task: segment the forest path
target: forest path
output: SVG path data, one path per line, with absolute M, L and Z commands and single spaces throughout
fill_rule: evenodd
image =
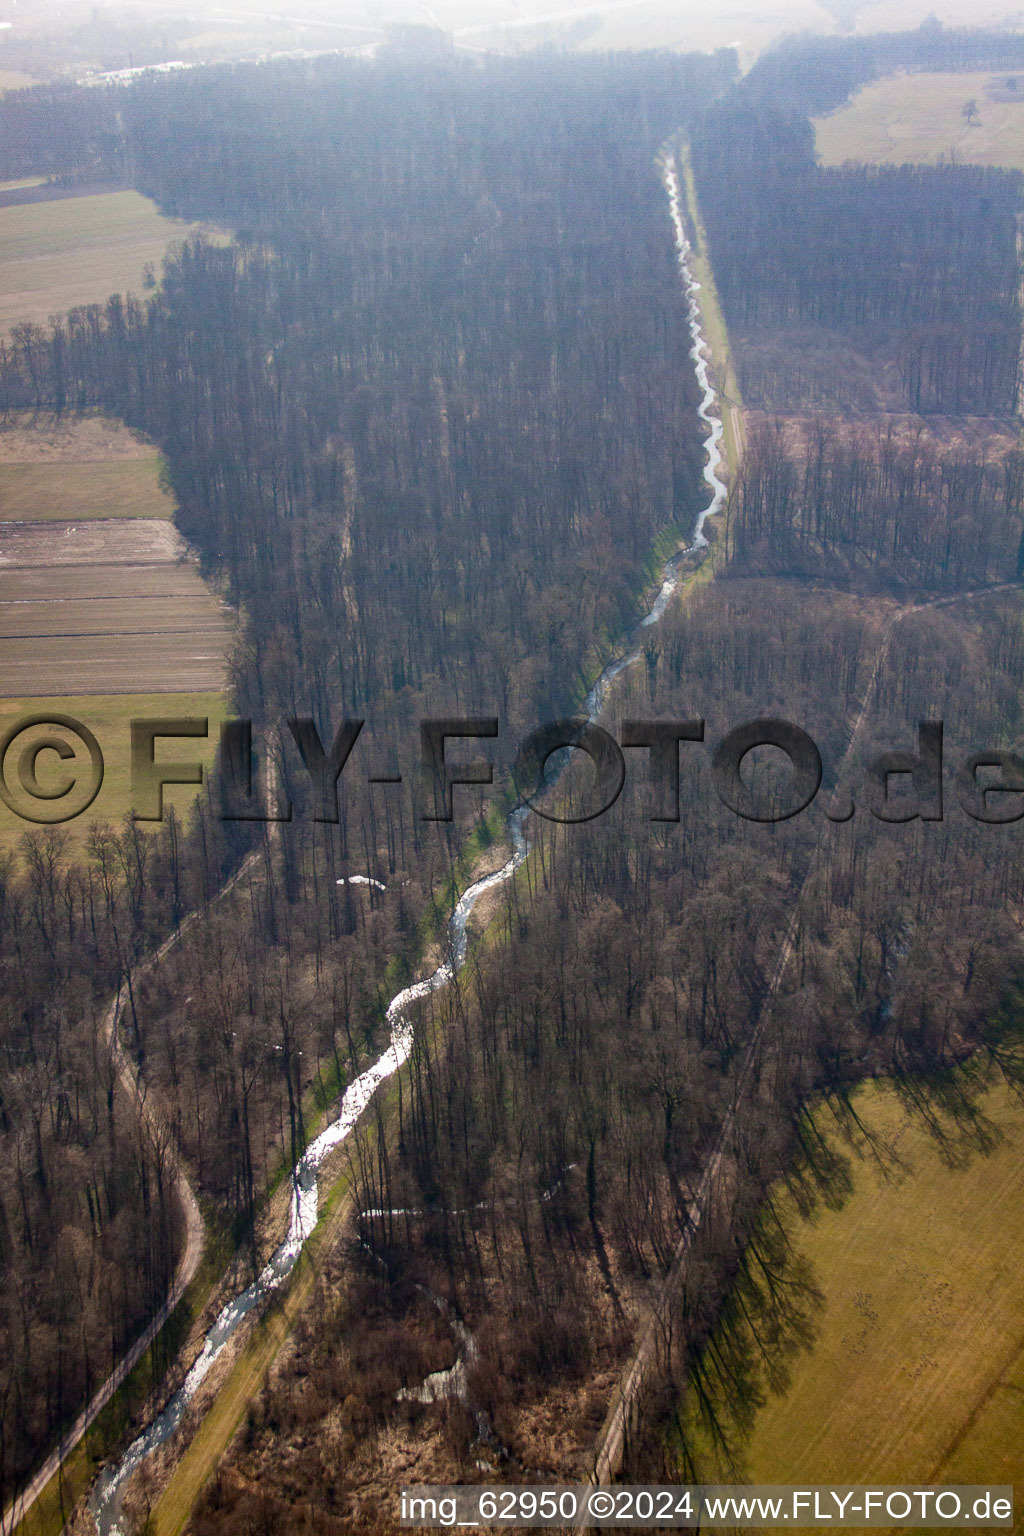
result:
M 163 1303 L 138 1338 L 109 1374 L 24 1490 L 7 1507 L 0 1517 L 0 1536 L 7 1536 L 22 1522 L 101 1413 L 130 1375 L 178 1306 L 198 1270 L 205 1250 L 206 1229 L 191 1181 L 169 1133 L 152 1106 L 134 1063 L 121 1043 L 119 1026 L 128 992 L 128 981 L 122 983 L 104 1012 L 103 1029 L 122 1089 L 136 1102 L 142 1120 L 154 1144 L 168 1148 L 173 1164 L 174 1181 L 185 1224 L 185 1243 L 170 1290 Z M 222 885 L 205 908 L 189 912 L 178 927 L 134 972 L 133 984 L 159 964 L 193 924 L 205 916 L 210 906 L 232 890 L 262 856 L 262 850 L 249 854 L 232 876 Z
M 731 1166 L 728 1153 L 739 1115 L 741 1102 L 751 1082 L 766 1027 L 795 946 L 800 927 L 802 898 L 816 870 L 818 853 L 827 829 L 823 824 L 792 907 L 792 915 L 780 945 L 778 954 L 738 1076 L 732 1105 L 725 1118 L 694 1195 L 687 1208 L 687 1224 L 680 1237 L 671 1264 L 633 1354 L 622 1375 L 595 1446 L 590 1481 L 598 1486 L 612 1483 L 620 1471 L 631 1429 L 637 1421 L 643 1390 L 659 1363 L 659 1341 L 672 1335 L 672 1313 L 696 1235 L 710 1215 L 717 1198 L 725 1194 Z M 1010 590 L 1021 590 L 1022 583 L 1014 581 L 904 604 L 892 613 L 885 627 L 871 673 L 836 776 L 836 790 L 838 794 L 898 626 L 909 616 Z M 580 1533 L 591 1529 L 585 1519 L 574 1528 Z

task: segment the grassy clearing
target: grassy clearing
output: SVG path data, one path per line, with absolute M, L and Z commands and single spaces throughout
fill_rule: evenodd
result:
M 863 87 L 848 104 L 828 116 L 814 120 L 817 153 L 823 165 L 836 165 L 852 159 L 878 164 L 933 163 L 954 158 L 961 163 L 1024 170 L 1024 76 L 986 73 L 936 73 L 889 76 Z M 976 101 L 978 118 L 969 124 L 962 114 L 965 104 Z M 1016 91 L 1007 87 L 1009 79 L 1018 79 Z
M 0 699 L 0 730 L 5 730 L 20 717 L 58 712 L 81 722 L 94 734 L 104 755 L 104 783 L 92 805 L 81 816 L 62 824 L 75 845 L 83 845 L 91 826 L 99 821 L 115 824 L 131 809 L 130 756 L 130 724 L 131 718 L 200 716 L 209 720 L 207 739 L 157 740 L 156 749 L 157 762 L 202 762 L 207 771 L 214 765 L 221 721 L 230 715 L 229 700 L 223 693 L 160 693 L 79 697 Z M 32 828 L 5 806 L 0 806 L 0 850 L 16 851 L 25 832 Z M 165 786 L 163 803 L 184 817 L 200 788 L 192 785 Z M 41 754 L 38 765 L 39 782 L 45 785 L 48 773 L 65 766 L 57 763 L 55 754 Z M 16 758 L 17 747 L 7 758 L 8 778 Z M 83 770 L 88 760 L 83 750 L 80 754 Z M 157 823 L 139 823 L 154 828 Z
M 32 77 L 20 72 L 0 69 L 0 94 L 7 92 L 32 86 L 37 83 Z M 10 183 L 0 186 L 0 190 L 8 190 L 15 186 L 40 184 L 31 180 L 26 182 Z
M 910 1121 L 891 1087 L 873 1084 L 862 1089 L 856 1105 L 866 1124 L 899 1159 L 903 1172 L 886 1176 L 875 1161 L 859 1160 L 854 1167 L 854 1193 L 840 1211 L 824 1211 L 813 1225 L 797 1222 L 796 1246 L 810 1258 L 826 1301 L 813 1351 L 794 1362 L 790 1390 L 764 1407 L 757 1418 L 749 1448 L 749 1479 L 761 1483 L 928 1484 L 1020 1481 L 1024 1428 L 1024 1106 L 1001 1085 L 988 1091 L 982 1107 L 1000 1136 L 994 1151 L 952 1167 L 918 1121 Z
M 154 452 L 147 458 L 125 459 L 108 462 L 13 464 L 0 463 L 0 521 L 75 521 L 116 518 L 172 518 L 175 503 L 161 483 L 159 455 Z
M 168 244 L 189 234 L 189 224 L 163 217 L 152 202 L 133 190 L 108 193 L 0 208 L 0 332 L 26 320 L 44 324 L 50 316 L 78 305 L 105 301 L 112 292 L 132 292 L 142 297 L 145 266 L 152 264 L 158 272 Z

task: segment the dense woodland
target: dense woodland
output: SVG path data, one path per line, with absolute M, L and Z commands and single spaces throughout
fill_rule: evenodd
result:
M 853 429 L 818 416 L 798 432 L 778 421 L 754 431 L 736 482 L 726 535 L 736 571 L 762 574 L 776 573 L 853 584 L 867 590 L 954 591 L 970 586 L 1017 580 L 1024 571 L 1024 457 L 1016 450 L 989 458 L 984 451 L 942 446 L 921 428 L 910 434 L 890 421 L 882 430 Z
M 896 410 L 927 414 L 1009 416 L 1016 410 L 1020 381 L 1020 319 L 1017 241 L 1020 177 L 1016 172 L 958 165 L 819 168 L 815 162 L 813 129 L 807 113 L 837 106 L 853 86 L 891 67 L 961 68 L 960 57 L 1012 65 L 1021 40 L 1008 40 L 998 55 L 985 36 L 924 32 L 887 51 L 867 40 L 770 54 L 699 120 L 692 138 L 693 162 L 717 285 L 737 352 L 746 404 L 772 409 Z
M 357 791 L 343 785 L 339 826 L 307 822 L 308 778 L 292 745 L 276 778 L 296 814 L 249 880 L 152 973 L 138 977 L 124 1035 L 212 1214 L 257 1264 L 256 1210 L 269 1181 L 378 1039 L 384 1006 L 445 909 L 453 855 L 476 819 L 466 795 L 462 825 L 425 825 L 415 796 L 419 716 L 500 712 L 507 737 L 578 700 L 589 665 L 629 623 L 664 529 L 687 530 L 696 514 L 700 452 L 688 334 L 655 154 L 679 116 L 708 102 L 731 62 L 664 58 L 460 66 L 326 64 L 223 72 L 214 85 L 187 74 L 124 92 L 74 94 L 57 134 L 98 99 L 125 115 L 124 153 L 136 182 L 172 210 L 236 225 L 237 244 L 190 243 L 167 266 L 159 292 L 145 307 L 116 300 L 16 334 L 0 351 L 2 408 L 107 409 L 155 437 L 167 456 L 182 528 L 248 619 L 234 668 L 237 706 L 258 723 L 311 714 L 327 741 L 343 716 L 367 717 Z M 114 986 L 261 835 L 259 824 L 220 822 L 216 793 L 199 824 L 173 844 L 183 873 L 122 889 L 108 853 L 114 903 L 136 902 L 112 963 L 80 945 L 77 924 L 91 923 L 98 851 L 80 866 L 51 846 L 56 909 L 68 911 L 66 1011 L 79 1062 L 110 1075 L 96 1022 Z M 125 1284 L 141 1286 L 119 1332 L 103 1341 L 99 1271 L 73 1300 L 44 1298 L 81 1358 L 59 1402 L 45 1386 L 56 1370 L 26 1291 L 17 1327 L 39 1347 L 10 1364 L 3 1466 L 5 1494 L 69 1418 L 166 1279 L 172 1251 L 165 1241 L 155 1272 L 124 1264 Z M 10 1091 L 4 1147 L 41 1212 L 55 1181 L 88 1235 L 78 1173 L 55 1152 L 67 1130 L 56 1108 L 34 1144 L 26 1090 Z M 43 933 L 34 927 L 21 993 L 11 995 L 12 1031 L 32 1034 L 56 995 Z M 86 1096 L 56 1070 L 47 1104 L 65 1092 L 86 1118 L 84 1158 L 103 1155 Z M 26 1232 L 13 1272 L 47 1274 L 48 1259 Z M 348 871 L 370 872 L 391 887 L 385 899 L 335 882 Z M 37 910 L 33 869 L 10 875 L 18 903 Z M 368 770 L 403 772 L 402 787 L 367 789 Z M 8 112 L 3 150 L 16 164 L 18 107 Z M 127 870 L 149 844 L 137 828 L 125 833 Z M 33 122 L 29 139 L 44 156 L 46 137 Z M 28 1069 L 11 1057 L 12 1085 Z M 4 953 L 17 942 L 5 920 Z
M 0 864 L 0 954 L 3 1057 L 0 1079 L 0 1140 L 4 1187 L 0 1205 L 0 1492 L 6 1505 L 15 1484 L 94 1391 L 167 1293 L 182 1233 L 173 1180 L 173 1143 L 149 1124 L 119 1081 L 104 1019 L 115 992 L 124 983 L 122 1029 L 128 1046 L 140 1044 L 140 1020 L 134 984 L 143 956 L 183 913 L 218 888 L 232 857 L 215 821 L 205 828 L 206 861 L 171 817 L 155 838 L 137 826 L 95 830 L 86 860 L 70 855 L 67 833 L 56 827 L 28 834 L 19 861 L 6 854 Z
M 843 1198 L 845 1168 L 802 1112 L 824 1094 L 851 1128 L 847 1091 L 867 1073 L 891 1075 L 950 1148 L 985 1145 L 973 1098 L 991 1071 L 1021 1085 L 1019 1027 L 1003 1008 L 1021 973 L 1019 826 L 979 827 L 951 793 L 952 770 L 983 743 L 1011 743 L 1019 734 L 1022 649 L 1018 595 L 997 589 L 1020 578 L 1020 460 L 1002 438 L 950 441 L 913 418 L 860 428 L 824 418 L 766 424 L 753 432 L 714 554 L 718 581 L 668 617 L 615 695 L 612 717 L 706 718 L 709 743 L 738 720 L 775 712 L 809 728 L 826 762 L 822 801 L 795 822 L 756 828 L 725 813 L 713 794 L 705 749 L 683 746 L 681 824 L 641 830 L 649 807 L 641 772 L 610 815 L 572 830 L 538 828 L 539 847 L 458 986 L 426 1005 L 398 1132 L 353 1154 L 364 1214 L 355 1245 L 339 1255 L 290 1357 L 250 1412 L 247 1431 L 194 1520 L 201 1533 L 350 1529 L 357 1488 L 364 1522 L 389 1521 L 387 1466 L 414 1447 L 424 1477 L 478 1477 L 481 1455 L 509 1478 L 584 1474 L 617 1371 L 676 1248 L 686 1211 L 756 1035 L 755 1067 L 728 1148 L 731 1194 L 708 1223 L 664 1334 L 661 1381 L 652 1391 L 624 1472 L 672 1479 L 701 1476 L 705 1448 L 742 1476 L 744 1427 L 812 1326 L 815 1291 L 765 1195 L 783 1169 L 803 1204 Z M 693 155 L 707 214 L 711 254 L 727 306 L 761 305 L 760 323 L 802 320 L 776 349 L 781 402 L 878 407 L 878 393 L 845 399 L 838 390 L 881 337 L 890 403 L 919 411 L 1012 413 L 1017 385 L 1016 177 L 853 171 L 832 183 L 807 168 L 807 119 L 772 138 L 772 155 L 794 145 L 795 168 L 755 177 L 753 140 L 738 136 L 747 174 L 736 214 L 728 205 L 734 164 L 711 161 L 712 134 L 728 104 L 698 127 Z M 869 815 L 868 765 L 888 750 L 914 748 L 919 719 L 946 721 L 946 820 L 887 825 Z M 429 1295 L 441 1295 L 473 1332 L 467 1398 L 429 1407 L 407 1400 L 426 1375 L 457 1358 L 460 1335 L 442 1330 Z M 839 791 L 861 807 L 850 823 L 830 825 L 821 813 L 843 762 Z M 769 1007 L 770 976 L 795 910 L 794 955 Z M 848 337 L 824 382 L 815 348 L 827 328 L 827 348 Z M 849 758 L 843 757 L 870 683 L 869 708 Z M 740 369 L 758 366 L 741 325 Z M 844 237 L 859 259 L 834 259 Z
M 137 181 L 176 212 L 228 220 L 253 234 L 248 244 L 188 244 L 148 308 L 128 304 L 72 313 L 51 338 L 25 327 L 0 360 L 0 404 L 103 406 L 151 434 L 168 454 L 181 525 L 251 614 L 250 649 L 239 672 L 239 703 L 258 719 L 273 699 L 329 719 L 397 695 L 421 697 L 434 682 L 450 704 L 476 713 L 497 706 L 515 722 L 568 703 L 596 643 L 626 624 L 657 533 L 692 520 L 699 448 L 692 422 L 695 389 L 654 153 L 678 114 L 720 82 L 722 65 L 669 58 L 650 63 L 651 84 L 638 86 L 636 62 L 574 64 L 571 117 L 553 65 L 495 66 L 498 81 L 472 65 L 396 78 L 355 65 L 280 72 L 281 107 L 264 70 L 226 72 L 223 90 L 200 89 L 191 74 L 138 88 Z M 321 151 L 297 153 L 292 118 L 310 122 Z M 172 138 L 164 119 L 175 110 L 195 128 Z
M 510 1480 L 584 1476 L 613 1382 L 644 1309 L 655 1299 L 759 1022 L 756 1067 L 729 1145 L 731 1197 L 707 1226 L 665 1339 L 665 1386 L 648 1397 L 645 1433 L 632 1442 L 626 1476 L 698 1477 L 709 1422 L 742 1475 L 742 1426 L 783 1370 L 814 1293 L 781 1232 L 762 1226 L 766 1187 L 787 1167 L 804 1201 L 842 1198 L 843 1170 L 800 1114 L 809 1098 L 829 1094 L 842 1117 L 850 1089 L 868 1072 L 895 1076 L 913 1102 L 922 1071 L 937 1088 L 917 1104 L 951 1146 L 980 1132 L 972 1104 L 983 1063 L 1021 1083 L 1019 1039 L 1004 1033 L 997 1012 L 1021 965 L 1019 825 L 978 829 L 952 797 L 942 824 L 885 825 L 866 814 L 865 769 L 881 751 L 914 746 L 920 716 L 945 718 L 949 774 L 978 741 L 1014 739 L 1021 727 L 1019 597 L 1000 593 L 900 619 L 892 601 L 740 578 L 717 584 L 666 624 L 650 664 L 631 671 L 615 714 L 707 719 L 708 738 L 768 707 L 809 728 L 826 759 L 826 796 L 884 638 L 891 644 L 862 736 L 841 782 L 862 808 L 849 824 L 829 826 L 819 804 L 791 823 L 754 827 L 716 802 L 704 748 L 684 746 L 681 824 L 654 829 L 643 773 L 611 813 L 585 826 L 540 832 L 537 852 L 496 921 L 500 940 L 477 953 L 455 988 L 425 1005 L 395 1134 L 352 1152 L 364 1217 L 300 1330 L 296 1350 L 250 1410 L 247 1429 L 195 1520 L 197 1532 L 344 1530 L 358 1489 L 365 1523 L 388 1522 L 392 1457 L 414 1453 L 424 1477 L 479 1478 L 481 1458 Z M 474 1334 L 466 1400 L 426 1406 L 400 1398 L 458 1357 L 459 1337 L 440 1328 L 428 1296 L 441 1295 Z M 706 1356 L 724 1286 L 740 1273 L 747 1282 L 730 1333 Z M 800 914 L 793 957 L 778 997 L 762 1022 L 770 976 L 794 910 Z M 699 1434 L 678 1438 L 681 1388 L 691 1371 L 706 1404 Z M 938 1064 L 968 1066 L 943 1083 L 931 1076 Z
M 687 536 L 701 502 L 698 397 L 657 150 L 678 129 L 689 134 L 713 263 L 751 400 L 847 405 L 838 380 L 884 378 L 903 409 L 1011 414 L 1018 386 L 1017 179 L 1004 173 L 817 171 L 806 117 L 894 56 L 860 41 L 820 52 L 810 101 L 806 50 L 782 50 L 734 88 L 732 56 L 304 63 L 167 76 L 111 93 L 43 90 L 0 101 L 0 175 L 109 176 L 153 194 L 167 211 L 231 226 L 234 243 L 195 239 L 170 260 L 151 300 L 88 307 L 0 344 L 0 411 L 105 409 L 147 433 L 164 449 L 184 531 L 245 616 L 233 673 L 237 707 L 259 727 L 261 786 L 294 803 L 291 823 L 224 822 L 216 784 L 191 826 L 97 834 L 83 860 L 40 834 L 0 886 L 0 960 L 18 988 L 5 989 L 0 1114 L 0 1250 L 6 1310 L 0 1317 L 0 1493 L 24 1478 L 163 1292 L 179 1238 L 162 1171 L 173 1147 L 187 1161 L 212 1225 L 250 1273 L 274 1241 L 260 1222 L 267 1188 L 381 1040 L 386 1001 L 431 958 L 465 860 L 507 856 L 478 792 L 459 791 L 454 823 L 425 823 L 414 787 L 422 715 L 499 715 L 501 764 L 535 723 L 569 712 L 635 618 L 662 551 Z M 803 1108 L 875 1071 L 901 1079 L 972 1059 L 1016 1075 L 1015 1041 L 995 1021 L 1021 967 L 1019 827 L 978 827 L 950 797 L 945 821 L 889 826 L 869 816 L 860 791 L 871 759 L 914 744 L 919 719 L 945 719 L 950 765 L 1019 734 L 1023 658 L 1017 593 L 1021 564 L 1024 476 L 1019 456 L 827 421 L 754 431 L 712 550 L 716 577 L 668 614 L 616 691 L 608 718 L 706 719 L 706 743 L 681 747 L 681 821 L 652 823 L 644 753 L 631 752 L 626 792 L 610 814 L 572 829 L 532 823 L 536 846 L 454 986 L 423 1003 L 396 1110 L 350 1152 L 362 1218 L 334 1255 L 284 1364 L 251 1406 L 243 1438 L 192 1520 L 197 1533 L 337 1531 L 388 1520 L 392 1458 L 410 1449 L 436 1478 L 479 1476 L 481 1455 L 514 1477 L 582 1473 L 613 1382 L 673 1254 L 707 1155 L 739 1090 L 729 1200 L 710 1222 L 664 1349 L 664 1376 L 626 1470 L 691 1474 L 675 1408 L 688 1377 L 729 1441 L 733 1422 L 700 1376 L 727 1285 L 777 1339 L 771 1285 L 752 1280 L 751 1253 L 771 1278 L 789 1259 L 757 1226 L 767 1186 L 785 1167 L 816 1183 Z M 793 821 L 756 826 L 728 812 L 711 788 L 709 748 L 739 721 L 775 713 L 812 732 L 826 765 L 821 799 Z M 368 719 L 342 783 L 338 823 L 315 823 L 299 754 L 266 729 L 308 714 L 326 742 L 343 717 Z M 110 1071 L 101 1017 L 118 982 L 133 982 L 121 1032 L 168 1131 L 157 1147 Z M 397 1395 L 455 1359 L 454 1312 L 476 1340 L 466 1399 L 429 1405 Z M 986 60 L 1002 43 L 923 30 L 916 65 Z M 718 1358 L 747 1408 L 766 1387 L 735 1333 Z M 859 813 L 834 826 L 821 813 L 840 768 Z M 205 912 L 156 968 L 143 958 L 194 907 Z M 794 912 L 799 917 L 791 962 L 769 1006 L 771 979 Z M 754 766 L 768 800 L 786 787 L 769 755 Z M 870 685 L 870 706 L 850 759 L 843 756 Z M 385 891 L 336 883 L 351 872 L 382 880 Z M 217 887 L 247 857 L 245 877 L 220 901 Z M 402 785 L 367 787 L 368 772 L 402 773 Z

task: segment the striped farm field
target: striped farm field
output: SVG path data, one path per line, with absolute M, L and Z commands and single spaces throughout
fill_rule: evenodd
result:
M 176 507 L 163 477 L 161 456 L 154 445 L 119 421 L 98 412 L 84 415 L 22 412 L 9 414 L 0 428 L 0 522 L 80 522 L 86 520 L 120 518 L 172 518 Z
M 233 615 L 206 585 L 173 524 L 162 520 L 121 518 L 63 522 L 0 522 L 0 696 L 23 697 L 221 690 L 225 685 Z
M 80 416 L 25 413 L 10 417 L 0 432 L 0 733 L 26 717 L 58 714 L 82 723 L 98 741 L 104 760 L 103 784 L 94 802 L 83 810 L 73 797 L 58 809 L 82 811 L 60 826 L 79 844 L 96 821 L 116 822 L 132 808 L 129 766 L 130 720 L 142 716 L 207 718 L 210 723 L 207 739 L 161 742 L 159 757 L 212 764 L 221 722 L 227 711 L 227 660 L 235 616 L 205 581 L 172 521 L 174 509 L 155 446 L 117 420 L 97 414 Z M 39 809 L 17 789 L 18 761 L 35 737 L 18 735 L 0 765 L 11 802 L 0 805 L 0 849 L 15 849 L 32 824 L 17 813 Z M 87 783 L 88 752 L 64 727 L 53 733 L 75 751 L 75 762 L 61 761 L 61 749 L 41 751 L 35 761 L 39 785 L 54 792 L 71 777 Z M 184 813 L 198 791 L 191 785 L 169 788 L 166 801 Z

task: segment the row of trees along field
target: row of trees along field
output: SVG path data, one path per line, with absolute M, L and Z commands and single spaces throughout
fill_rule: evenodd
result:
M 840 104 L 849 86 L 871 76 L 890 55 L 852 39 L 842 44 L 812 45 L 770 56 L 699 119 L 693 134 L 693 161 L 718 289 L 736 345 L 746 403 L 784 411 L 801 405 L 999 416 L 1013 414 L 1020 385 L 1017 214 L 1021 202 L 1019 173 L 960 165 L 821 168 L 815 164 L 813 129 L 807 113 Z M 1020 50 L 1020 40 L 1008 39 L 1001 59 L 1004 68 Z M 978 57 L 995 56 L 994 39 L 983 34 Z M 927 44 L 916 67 L 942 55 Z M 913 65 L 918 58 L 912 46 L 904 63 Z M 957 36 L 941 34 L 944 48 Z
M 912 31 L 837 37 L 793 35 L 761 55 L 744 78 L 743 89 L 749 100 L 819 116 L 841 105 L 859 87 L 880 76 L 904 71 L 912 73 L 1014 70 L 1024 64 L 1024 40 L 1019 33 L 980 27 L 946 28 L 934 16 Z
M 281 63 L 271 69 L 231 66 L 200 70 L 168 82 L 157 78 L 137 83 L 130 93 L 121 89 L 77 88 L 61 80 L 22 91 L 4 102 L 3 174 L 10 177 L 43 173 L 64 179 L 129 179 L 154 173 L 167 180 L 149 183 L 155 195 L 191 198 L 190 140 L 178 104 L 187 92 L 191 120 L 202 126 L 196 136 L 219 142 L 215 167 L 207 156 L 204 173 L 225 200 L 212 206 L 212 218 L 245 202 L 258 226 L 270 200 L 280 195 L 280 206 L 307 207 L 283 189 L 315 180 L 308 167 L 338 143 L 337 126 L 364 151 L 367 171 L 374 162 L 380 140 L 375 127 L 348 101 L 315 99 L 306 113 Z M 957 29 L 929 21 L 915 31 L 836 38 L 793 36 L 760 57 L 743 79 L 743 92 L 752 101 L 818 115 L 840 105 L 856 88 L 881 75 L 900 71 L 957 71 L 1024 68 L 1024 42 L 1019 34 L 981 28 Z M 645 130 L 681 126 L 695 106 L 694 70 L 700 70 L 699 94 L 722 87 L 734 77 L 738 63 L 732 49 L 722 49 L 712 64 L 690 59 L 679 69 L 679 56 L 661 56 L 661 80 L 654 80 L 650 55 L 624 55 L 610 62 L 589 54 L 572 60 L 576 81 L 588 70 L 603 73 L 603 97 L 592 97 L 595 125 L 601 126 L 607 109 L 639 116 Z M 422 104 L 423 72 L 437 82 L 436 62 L 423 57 L 411 71 L 398 48 L 380 51 L 374 70 L 364 63 L 343 67 L 364 74 L 363 89 L 384 88 L 388 113 L 412 125 Z M 230 92 L 277 139 L 280 180 L 274 188 L 257 184 L 239 121 L 221 121 L 215 101 Z M 546 73 L 554 81 L 563 61 L 534 59 L 528 62 L 494 57 L 486 62 L 487 80 L 512 86 L 521 103 L 525 67 L 537 81 Z M 519 105 L 487 114 L 480 127 L 497 142 L 503 135 L 501 119 Z M 217 76 L 219 92 L 213 104 L 206 83 Z M 424 90 L 437 106 L 437 92 L 428 79 Z M 295 67 L 307 84 L 309 65 Z M 333 61 L 313 68 L 334 70 Z
M 256 1220 L 266 1186 L 381 1036 L 383 1008 L 445 916 L 455 852 L 476 827 L 477 848 L 490 836 L 467 795 L 455 824 L 425 824 L 414 796 L 421 715 L 501 712 L 506 739 L 575 703 L 593 661 L 633 618 L 659 533 L 693 525 L 701 464 L 695 388 L 667 205 L 654 162 L 660 143 L 730 77 L 731 57 L 635 56 L 486 63 L 325 60 L 161 77 L 110 92 L 48 88 L 0 101 L 1 171 L 120 177 L 157 196 L 166 211 L 233 225 L 235 244 L 190 241 L 167 264 L 160 289 L 146 305 L 112 298 L 0 343 L 0 409 L 108 410 L 149 434 L 164 449 L 184 531 L 245 616 L 233 674 L 238 711 L 261 723 L 310 714 L 328 743 L 343 716 L 369 717 L 358 751 L 359 792 L 343 784 L 338 825 L 309 822 L 308 778 L 293 748 L 280 759 L 277 788 L 296 808 L 278 843 L 151 974 L 141 958 L 194 904 L 202 905 L 262 833 L 258 825 L 220 822 L 216 790 L 189 829 L 110 834 L 76 857 L 58 838 L 37 836 L 5 875 L 0 961 L 19 982 L 5 993 L 0 1142 L 5 1307 L 0 1322 L 0 1490 L 5 1498 L 41 1458 L 161 1294 L 173 1266 L 174 1211 L 166 1208 L 166 1149 L 149 1148 L 136 1111 L 113 1082 L 99 1019 L 118 980 L 133 981 L 122 1033 L 169 1134 L 187 1159 L 214 1227 L 227 1232 L 252 1270 L 272 1239 Z M 381 878 L 387 894 L 336 884 L 350 870 Z M 402 786 L 367 789 L 370 769 L 402 772 Z

